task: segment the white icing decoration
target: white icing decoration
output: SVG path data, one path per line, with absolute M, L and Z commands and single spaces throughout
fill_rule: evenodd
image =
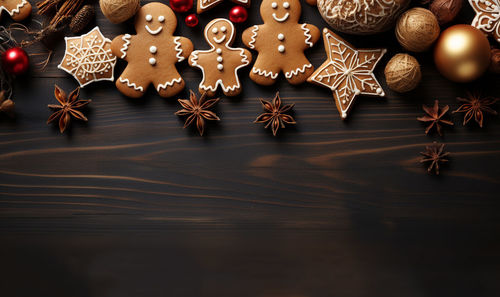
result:
M 176 52 L 176 56 L 178 60 L 178 62 L 184 61 L 182 60 L 186 59 L 182 56 L 183 51 L 181 47 L 182 46 L 180 41 L 180 37 L 178 36 L 174 38 L 174 43 L 176 44 L 175 49 L 177 53 Z
M 277 37 L 279 39 L 277 40 L 283 41 L 285 37 L 284 34 L 280 33 L 279 33 Z
M 215 26 L 212 30 L 213 35 L 214 34 L 217 34 L 218 32 L 218 28 L 216 27 Z
M 273 73 L 272 71 L 268 71 L 253 67 L 252 70 L 253 73 L 263 76 L 267 77 L 271 77 L 272 79 L 276 79 L 279 73 Z
M 275 9 L 278 7 L 278 4 L 275 2 L 272 2 L 271 6 L 274 10 Z
M 220 56 L 218 56 L 217 59 L 218 62 L 223 62 L 223 58 Z
M 157 53 L 157 47 L 153 45 L 149 48 L 150 53 L 155 54 Z
M 224 26 L 223 26 L 220 28 L 221 32 L 225 33 L 227 30 L 228 29 Z
M 129 34 L 124 34 L 124 37 L 123 35 L 122 39 L 124 42 L 120 51 L 122 54 L 123 55 L 119 58 L 124 59 L 126 56 L 126 52 L 128 49 L 129 44 L 130 46 L 130 41 L 131 35 Z
M 250 64 L 250 63 L 244 49 L 240 48 L 233 48 L 228 45 L 229 41 L 233 39 L 235 33 L 235 29 L 233 24 L 227 20 L 222 18 L 218 18 L 211 21 L 207 26 L 205 30 L 205 37 L 207 41 L 209 40 L 207 32 L 208 27 L 211 23 L 215 23 L 219 21 L 224 21 L 229 23 L 231 27 L 231 35 L 228 39 L 228 41 L 225 46 L 230 51 L 238 51 L 241 58 L 241 65 L 235 67 L 234 72 L 236 84 L 229 86 L 224 85 L 223 79 L 218 79 L 213 86 L 209 86 L 205 85 L 205 77 L 206 79 L 205 69 L 197 63 L 198 55 L 202 53 L 210 53 L 215 51 L 216 53 L 221 54 L 222 50 L 219 48 L 215 49 L 213 44 L 211 50 L 198 50 L 192 52 L 190 60 L 193 66 L 200 68 L 202 72 L 202 80 L 199 85 L 199 88 L 205 91 L 216 91 L 219 85 L 223 90 L 225 92 L 233 91 L 240 88 L 241 88 L 239 78 L 237 72 L 240 68 L 244 67 Z M 223 65 L 218 63 L 217 69 L 221 70 L 223 69 Z M 219 69 L 219 64 L 222 68 Z
M 145 17 L 145 18 L 147 22 L 151 22 L 153 17 L 151 16 L 153 15 L 147 14 Z
M 130 87 L 134 88 L 134 90 L 142 92 L 144 92 L 144 90 L 142 86 L 138 86 L 134 83 L 130 83 L 129 79 L 124 79 L 121 77 L 120 76 L 119 80 L 121 83 L 125 83 L 128 87 Z
M 272 15 L 275 21 L 276 20 L 278 22 L 283 22 L 287 20 L 289 16 L 289 15 L 288 11 L 283 17 L 279 18 L 278 18 L 274 12 Z
M 153 67 L 156 63 L 156 59 L 152 57 L 150 58 L 149 59 L 149 64 L 153 65 Z
M 157 92 L 160 92 L 161 88 L 166 89 L 166 88 L 174 85 L 174 83 L 180 83 L 182 82 L 182 78 L 180 76 L 179 78 L 175 78 L 170 81 L 165 82 L 164 84 L 159 84 L 157 87 Z
M 255 45 L 256 37 L 258 33 L 258 26 L 256 25 L 254 25 L 252 31 L 252 36 L 250 37 L 251 39 L 249 43 L 248 42 L 248 46 L 252 49 L 255 49 Z
M 222 37 L 218 39 L 215 37 L 213 37 L 214 42 L 216 42 L 218 44 L 222 43 L 226 38 L 226 35 L 222 35 L 224 36 L 220 36 Z
M 383 96 L 385 95 L 379 83 L 373 73 L 373 70 L 386 52 L 386 49 L 363 50 L 356 50 L 325 28 L 323 32 L 328 55 L 328 62 L 314 72 L 309 79 L 332 90 L 335 98 L 339 104 L 339 109 L 342 118 L 346 118 L 355 96 L 361 94 Z M 361 51 L 363 54 L 363 60 L 358 56 Z M 360 84 L 361 90 L 356 86 Z
M 300 73 L 304 73 L 306 68 L 311 68 L 313 67 L 312 64 L 305 64 L 301 67 L 299 67 L 294 70 L 285 73 L 285 77 L 288 78 L 292 78 L 292 76 L 298 75 Z
M 111 44 L 111 40 L 104 37 L 100 31 L 99 27 L 96 27 L 84 35 L 73 37 L 65 37 L 66 49 L 65 54 L 58 68 L 67 72 L 73 76 L 79 83 L 81 87 L 96 81 L 105 81 L 103 80 L 114 81 L 113 70 L 116 63 L 116 57 L 111 53 L 111 49 L 106 49 L 105 46 Z M 97 75 L 101 75 L 110 72 L 111 76 L 97 78 Z
M 306 36 L 305 44 L 309 46 L 309 47 L 313 47 L 314 44 L 310 41 L 312 38 L 311 33 L 310 35 L 310 31 L 307 27 L 307 24 L 305 23 L 301 25 L 301 27 L 304 32 L 304 36 Z
M 278 47 L 278 51 L 281 53 L 285 52 L 285 46 L 283 45 L 279 45 Z
M 223 0 L 198 0 L 198 4 L 199 6 L 202 10 L 206 10 L 208 8 L 216 5 L 222 1 Z M 247 5 L 249 2 L 249 0 L 233 0 L 233 2 L 242 3 L 240 4 Z
M 161 32 L 163 27 L 161 26 L 160 26 L 155 30 L 150 29 L 148 25 L 145 26 L 145 27 L 148 32 L 152 35 L 155 35 Z
M 288 2 L 284 2 L 283 5 L 284 8 L 287 9 L 290 7 L 290 3 Z
M 165 17 L 162 15 L 161 14 L 158 18 L 158 20 L 161 24 L 162 23 L 165 21 Z
M 500 43 L 500 0 L 491 0 L 487 1 L 481 0 L 469 0 L 469 2 L 476 14 L 473 20 L 471 25 L 482 31 L 493 35 L 494 39 Z
M 223 64 L 218 64 L 217 67 L 218 70 L 221 71 L 223 70 Z
M 0 5 L 0 14 L 5 10 L 11 16 L 12 16 L 19 13 L 21 8 L 25 6 L 28 2 L 26 0 L 22 0 L 19 4 L 16 5 L 16 8 L 14 8 L 11 10 L 9 10 L 5 7 Z

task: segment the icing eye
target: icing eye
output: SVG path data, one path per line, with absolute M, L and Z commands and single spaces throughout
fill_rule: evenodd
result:
M 289 2 L 284 2 L 283 5 L 284 8 L 287 9 L 290 7 L 290 6 Z
M 225 26 L 222 26 L 220 29 L 221 32 L 225 33 L 227 30 Z
M 275 2 L 272 2 L 271 6 L 274 10 L 275 9 L 278 7 L 278 4 Z
M 162 15 L 158 17 L 158 21 L 162 23 L 165 21 L 165 17 Z
M 215 26 L 212 30 L 212 33 L 217 34 L 218 32 L 217 26 L 216 28 Z
M 150 22 L 151 20 L 152 22 L 152 17 L 153 19 L 152 15 L 149 14 L 145 16 L 146 21 Z

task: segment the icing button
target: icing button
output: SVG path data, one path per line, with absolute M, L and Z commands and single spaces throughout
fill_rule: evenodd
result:
M 285 46 L 283 45 L 279 45 L 278 47 L 278 51 L 281 53 L 285 52 Z
M 156 63 L 156 59 L 155 58 L 151 58 L 150 57 L 149 62 L 151 65 L 155 65 Z
M 223 70 L 223 65 L 222 64 L 218 64 L 217 67 L 218 70 L 221 71 Z
M 279 33 L 277 37 L 279 41 L 280 39 L 280 41 L 284 40 L 285 36 L 283 35 L 285 34 Z
M 151 52 L 149 53 L 155 54 L 157 51 L 157 47 L 155 46 L 150 46 L 149 51 Z
M 217 48 L 216 51 L 217 54 L 221 54 L 222 52 L 221 48 Z
M 222 62 L 223 60 L 224 59 L 220 56 L 218 56 L 217 59 L 218 62 Z

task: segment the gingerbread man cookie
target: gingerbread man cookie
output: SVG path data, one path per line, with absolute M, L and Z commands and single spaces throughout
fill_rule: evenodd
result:
M 250 73 L 250 78 L 257 83 L 263 85 L 272 85 L 282 70 L 287 80 L 292 84 L 299 84 L 304 82 L 313 73 L 314 68 L 304 54 L 305 50 L 313 46 L 318 40 L 320 36 L 320 31 L 316 26 L 309 24 L 299 24 L 298 21 L 301 14 L 301 6 L 299 0 L 263 0 L 260 7 L 260 11 L 264 24 L 255 26 L 248 28 L 243 32 L 242 41 L 250 48 L 258 51 L 258 56 L 254 65 Z
M 5 10 L 11 17 L 14 21 L 20 21 L 25 19 L 31 14 L 32 8 L 31 4 L 26 0 L 0 0 L 0 15 L 1 17 L 1 13 Z
M 241 91 L 241 87 L 237 73 L 237 70 L 251 63 L 252 58 L 251 54 L 248 50 L 241 48 L 232 48 L 231 46 L 234 41 L 235 35 L 235 29 L 233 24 L 227 19 L 220 18 L 212 20 L 205 28 L 204 35 L 206 40 L 211 46 L 211 50 L 198 50 L 191 53 L 189 60 L 191 66 L 200 68 L 203 73 L 203 79 L 199 86 L 199 92 L 202 93 L 206 92 L 209 97 L 214 96 L 217 89 L 220 86 L 226 96 L 233 96 L 238 95 Z
M 128 62 L 127 66 L 116 82 L 116 86 L 120 92 L 129 97 L 137 98 L 143 96 L 148 86 L 152 83 L 161 97 L 170 97 L 176 95 L 184 88 L 185 83 L 175 67 L 175 63 L 180 62 L 187 58 L 193 50 L 193 43 L 185 37 L 173 36 L 177 23 L 176 16 L 168 6 L 158 2 L 152 2 L 142 7 L 135 16 L 135 23 L 136 35 L 125 34 L 115 37 L 111 45 L 112 54 Z

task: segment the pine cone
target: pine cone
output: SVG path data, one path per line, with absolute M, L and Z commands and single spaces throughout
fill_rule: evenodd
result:
M 75 16 L 74 15 L 69 26 L 70 30 L 75 34 L 76 34 L 84 30 L 93 18 L 94 18 L 95 14 L 95 10 L 93 6 L 91 5 L 85 5 L 79 10 Z

